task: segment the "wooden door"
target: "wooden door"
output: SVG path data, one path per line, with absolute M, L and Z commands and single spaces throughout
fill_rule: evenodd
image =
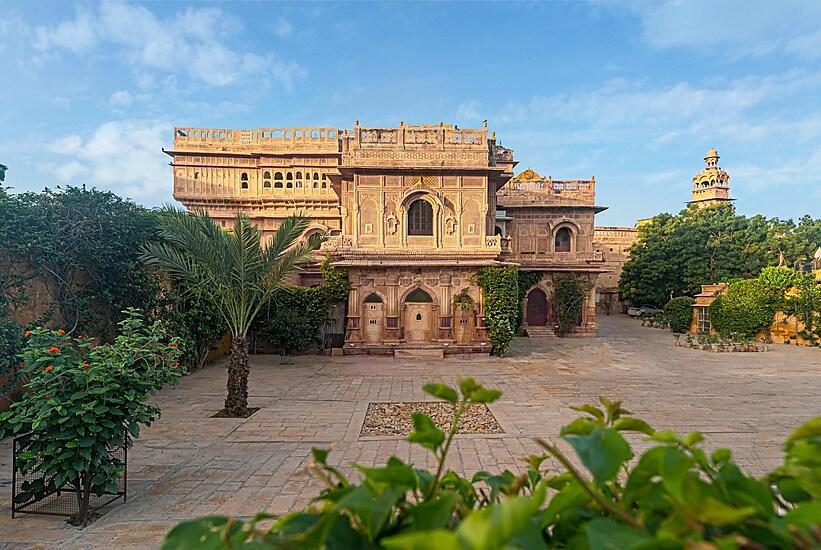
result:
M 381 343 L 383 339 L 384 315 L 384 303 L 364 303 L 364 338 L 366 343 Z
M 431 321 L 432 319 L 432 309 L 431 304 L 421 303 L 406 303 L 405 318 L 405 322 L 404 326 L 405 332 L 405 340 L 409 343 L 413 343 L 430 342 L 432 337 Z
M 544 326 L 547 322 L 547 297 L 544 291 L 538 288 L 534 288 L 528 295 L 527 300 L 526 321 L 528 325 L 535 326 Z

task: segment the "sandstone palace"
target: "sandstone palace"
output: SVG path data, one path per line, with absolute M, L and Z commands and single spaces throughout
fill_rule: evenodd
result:
M 221 225 L 229 227 L 236 212 L 244 212 L 269 236 L 286 216 L 298 212 L 312 220 L 306 236 L 317 231 L 329 235 L 320 252 L 347 270 L 352 287 L 344 314 L 344 353 L 389 353 L 425 350 L 431 354 L 488 352 L 490 345 L 483 321 L 483 300 L 473 276 L 482 266 L 511 265 L 543 274 L 522 301 L 525 327 L 531 336 L 551 336 L 556 314 L 551 307 L 553 275 L 571 272 L 593 284 L 574 334 L 580 336 L 596 335 L 596 281 L 607 270 L 601 251 L 594 248 L 594 215 L 605 208 L 595 204 L 595 179 L 557 181 L 528 169 L 513 177 L 517 162 L 512 151 L 501 146 L 487 128 L 461 129 L 453 125 L 405 125 L 392 128 L 365 128 L 356 123 L 352 130 L 305 128 L 238 130 L 194 128 L 176 128 L 172 156 L 175 198 L 188 208 L 204 210 Z M 453 306 L 453 297 L 464 290 L 475 300 L 475 308 L 466 312 Z M 317 269 L 305 269 L 300 276 L 300 285 L 317 284 L 319 275 Z

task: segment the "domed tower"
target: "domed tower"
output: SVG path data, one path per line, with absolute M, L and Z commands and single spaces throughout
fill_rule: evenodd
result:
M 730 198 L 729 187 L 730 175 L 718 166 L 719 156 L 715 148 L 710 148 L 705 157 L 705 169 L 694 176 L 692 180 L 693 184 L 689 205 L 699 208 L 725 203 L 731 203 L 734 199 Z

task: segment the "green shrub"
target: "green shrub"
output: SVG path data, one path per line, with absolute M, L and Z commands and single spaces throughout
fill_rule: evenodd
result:
M 5 316 L 5 308 L 2 302 L 0 302 L 0 398 L 9 394 L 17 384 L 18 380 L 18 368 L 20 361 L 18 355 L 22 347 L 22 334 L 21 329 L 14 320 Z
M 170 333 L 174 334 L 184 342 L 181 346 L 182 354 L 180 361 L 190 370 L 201 368 L 205 364 L 209 351 L 215 349 L 218 342 L 228 334 L 228 328 L 219 310 L 201 289 L 193 288 L 186 288 L 184 284 L 178 281 L 173 281 L 159 299 L 158 311 L 154 315 L 159 318 Z
M 567 274 L 555 276 L 553 281 L 555 296 L 554 306 L 556 310 L 559 336 L 563 336 L 571 332 L 577 324 L 582 312 L 587 295 L 592 285 L 588 282 L 584 281 L 573 275 Z
M 670 431 L 657 431 L 616 403 L 600 397 L 600 403 L 574 408 L 586 414 L 561 429 L 560 437 L 577 455 L 573 461 L 553 441 L 535 440 L 543 452 L 526 458 L 526 473 L 479 471 L 468 479 L 444 467 L 460 417 L 471 404 L 492 402 L 501 395 L 468 379 L 460 381 L 458 390 L 442 384 L 427 384 L 426 393 L 452 404 L 454 412 L 450 430 L 445 434 L 426 414 L 413 414 L 414 429 L 407 440 L 428 450 L 435 457 L 436 471 L 417 468 L 393 456 L 382 466 L 355 465 L 363 480 L 356 483 L 328 462 L 327 450 L 314 449 L 311 470 L 325 487 L 308 508 L 278 517 L 262 514 L 246 520 L 212 516 L 183 522 L 167 533 L 164 550 L 205 548 L 308 549 L 430 549 L 446 550 L 574 548 L 606 549 L 761 548 L 811 548 L 821 544 L 821 506 L 821 417 L 814 418 L 796 430 L 786 441 L 784 465 L 760 481 L 742 472 L 727 448 L 708 453 L 700 445 L 704 437 L 696 432 L 682 436 Z M 646 435 L 653 445 L 636 458 L 624 432 Z M 268 529 L 258 524 L 273 519 Z
M 798 334 L 811 344 L 818 344 L 821 340 L 821 286 L 811 274 L 797 278 L 794 285 L 798 291 L 798 295 L 786 297 L 784 312 L 795 316 L 805 327 Z
M 309 288 L 290 285 L 277 290 L 254 322 L 254 329 L 266 337 L 272 345 L 285 354 L 305 349 L 319 341 L 319 331 L 323 324 L 329 321 L 332 307 L 347 300 L 350 285 L 345 270 L 331 266 L 330 260 L 326 258 L 322 263 L 323 284 Z
M 517 271 L 517 282 L 518 286 L 517 299 L 519 307 L 515 323 L 515 330 L 518 330 L 522 326 L 523 320 L 523 306 L 524 299 L 530 289 L 540 281 L 544 274 L 541 272 Z
M 712 327 L 722 335 L 727 336 L 736 333 L 743 336 L 753 337 L 759 332 L 768 328 L 771 324 L 780 300 L 758 279 L 748 279 L 731 283 L 725 292 L 711 304 L 709 309 Z
M 692 316 L 692 305 L 695 301 L 692 297 L 686 296 L 680 296 L 671 299 L 664 307 L 664 314 L 671 329 L 674 333 L 684 333 L 688 331 L 691 324 Z
M 23 371 L 29 380 L 22 398 L 0 415 L 0 436 L 25 433 L 17 466 L 19 474 L 40 476 L 43 481 L 24 483 L 16 504 L 24 504 L 68 486 L 77 492 L 79 515 L 72 520 L 83 527 L 88 523 L 90 494 L 99 495 L 114 488 L 124 465 L 108 452 L 125 444 L 140 434 L 140 425 L 149 425 L 160 413 L 160 409 L 147 401 L 151 393 L 177 380 L 183 369 L 178 362 L 180 340 L 168 338 L 158 322 L 146 327 L 141 315 L 134 310 L 128 310 L 119 325 L 119 335 L 109 344 L 94 346 L 92 338 L 73 338 L 62 330 L 36 329 L 27 333 L 28 340 L 22 354 L 25 365 Z
M 466 287 L 462 289 L 461 288 L 460 292 L 453 296 L 452 300 L 452 304 L 456 307 L 466 312 L 472 310 L 475 305 L 475 301 L 469 292 L 469 288 Z
M 500 356 L 506 352 L 518 327 L 517 323 L 521 315 L 521 304 L 518 300 L 519 293 L 518 282 L 518 275 L 516 266 L 507 266 L 503 267 L 488 267 L 480 269 L 477 275 L 477 283 L 483 291 L 484 320 L 493 349 L 494 354 Z

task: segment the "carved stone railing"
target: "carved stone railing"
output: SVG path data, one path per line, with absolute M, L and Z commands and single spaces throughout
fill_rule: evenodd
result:
M 554 265 L 558 266 L 567 265 L 592 264 L 602 263 L 604 260 L 602 251 L 585 251 L 583 252 L 559 252 L 540 254 L 523 253 L 519 252 L 512 255 L 512 259 L 525 265 L 531 264 L 534 265 Z
M 212 128 L 175 128 L 174 150 L 187 151 L 274 151 L 307 150 L 322 152 L 339 152 L 340 130 L 333 128 L 262 128 L 250 130 L 217 129 Z
M 501 236 L 497 235 L 489 235 L 485 237 L 484 246 L 486 248 L 498 250 L 501 253 Z
M 442 149 L 465 149 L 488 150 L 487 128 L 477 129 L 460 129 L 450 125 L 422 125 L 418 126 L 401 124 L 394 128 L 360 128 L 357 123 L 352 131 L 343 133 L 343 138 L 348 141 L 346 149 L 368 148 L 375 147 L 403 148 L 408 147 L 414 149 L 420 146 L 431 146 Z

